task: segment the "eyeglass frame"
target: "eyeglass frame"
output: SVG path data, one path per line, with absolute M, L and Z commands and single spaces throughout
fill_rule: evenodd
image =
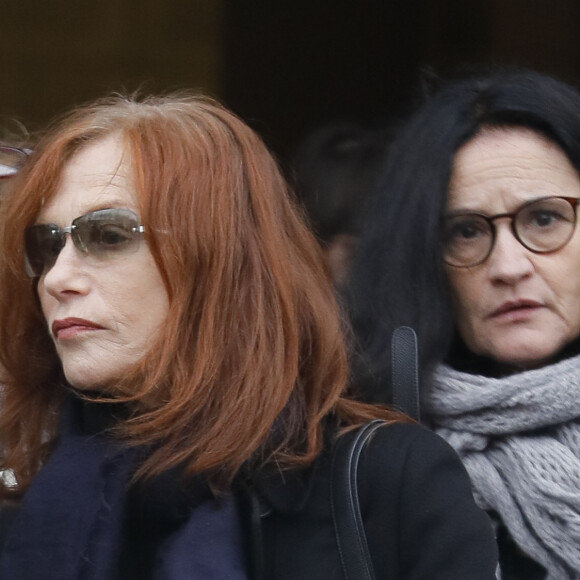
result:
M 494 222 L 498 219 L 503 218 L 510 218 L 510 229 L 515 239 L 526 249 L 536 254 L 549 254 L 557 251 L 563 248 L 572 239 L 578 220 L 578 216 L 577 209 L 580 204 L 580 197 L 562 196 L 546 196 L 528 201 L 522 204 L 513 212 L 502 213 L 490 216 L 477 212 L 461 212 L 443 217 L 442 224 L 446 219 L 464 216 L 475 216 L 484 219 L 489 225 L 492 237 L 489 249 L 482 259 L 467 265 L 460 265 L 449 262 L 443 258 L 443 261 L 448 265 L 455 268 L 470 268 L 475 267 L 485 262 L 490 256 L 494 249 L 497 236 L 497 229 Z M 551 199 L 561 199 L 569 203 L 573 211 L 574 217 L 574 222 L 569 235 L 559 246 L 549 250 L 539 250 L 529 247 L 521 238 L 515 226 L 515 217 L 529 205 Z
M 4 146 L 0 145 L 0 152 L 4 150 L 4 151 L 17 152 L 22 154 L 23 164 L 26 159 L 32 153 L 32 149 L 10 146 Z M 12 167 L 13 171 L 4 174 L 0 173 L 0 180 L 5 179 L 12 177 L 19 172 L 21 166 L 15 166 L 17 167 Z
M 71 221 L 71 225 L 65 227 L 61 227 L 53 223 L 47 223 L 33 224 L 25 229 L 25 240 L 24 255 L 25 269 L 28 276 L 34 280 L 42 276 L 44 272 L 50 270 L 56 262 L 61 252 L 66 247 L 66 234 L 68 234 L 76 250 L 85 256 L 97 254 L 95 250 L 90 248 L 91 244 L 87 243 L 79 234 L 75 235 L 79 220 L 89 221 L 96 214 L 101 214 L 107 212 L 114 212 L 118 214 L 124 214 L 134 218 L 134 224 L 130 228 L 130 232 L 137 235 L 145 233 L 145 226 L 140 223 L 140 218 L 133 210 L 126 208 L 117 208 L 113 207 L 92 211 L 77 217 Z M 31 257 L 28 247 L 27 236 L 38 228 L 48 229 L 54 235 L 59 246 L 58 251 L 54 257 L 54 261 L 46 270 L 46 264 L 43 264 L 43 269 L 39 271 L 36 270 L 34 265 L 37 261 Z M 107 225 L 113 225 L 113 222 L 107 222 Z M 92 246 L 98 248 L 99 244 Z M 111 246 L 110 250 L 115 249 Z

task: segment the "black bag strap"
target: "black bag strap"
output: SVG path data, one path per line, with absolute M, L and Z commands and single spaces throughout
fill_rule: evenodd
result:
M 403 326 L 397 328 L 393 331 L 391 347 L 393 406 L 399 410 L 404 412 L 416 420 L 420 421 L 419 392 L 417 335 L 411 327 Z
M 333 452 L 331 472 L 331 503 L 334 526 L 341 562 L 345 580 L 376 580 L 367 541 L 359 504 L 357 474 L 360 455 L 366 443 L 374 432 L 386 423 L 381 420 L 375 420 L 363 425 L 355 431 L 346 434 L 338 438 Z

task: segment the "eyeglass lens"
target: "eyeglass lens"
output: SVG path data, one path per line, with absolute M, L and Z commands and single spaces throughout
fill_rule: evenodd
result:
M 74 246 L 83 254 L 103 259 L 136 250 L 139 244 L 140 236 L 144 229 L 135 213 L 127 209 L 112 208 L 110 209 L 98 210 L 76 218 L 68 228 L 61 228 L 54 224 L 38 224 L 25 229 L 25 255 L 27 272 L 32 278 L 41 276 L 53 267 L 61 251 L 66 243 L 66 234 L 70 233 Z
M 512 231 L 520 243 L 529 250 L 539 253 L 553 252 L 564 246 L 572 236 L 576 221 L 576 200 L 572 198 L 556 197 L 548 197 L 526 203 L 513 214 L 501 214 L 490 217 L 475 213 L 466 213 L 448 217 L 444 220 L 443 233 L 443 260 L 452 266 L 463 267 L 474 266 L 486 260 L 493 248 L 495 237 L 495 220 L 501 218 L 510 218 Z
M 8 177 L 17 173 L 26 160 L 26 159 L 30 152 L 29 150 L 11 147 L 0 146 L 0 178 Z

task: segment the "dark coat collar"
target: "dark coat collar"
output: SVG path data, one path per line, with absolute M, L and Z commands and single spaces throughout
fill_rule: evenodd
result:
M 270 470 L 257 474 L 254 479 L 255 488 L 261 498 L 269 507 L 275 511 L 290 515 L 301 511 L 309 498 L 318 465 L 318 461 L 309 467 L 280 470 Z
M 274 463 L 253 474 L 251 479 L 253 486 L 262 500 L 272 509 L 283 514 L 291 515 L 303 510 L 310 496 L 314 482 L 318 479 L 318 475 L 330 459 L 333 442 L 336 437 L 337 430 L 335 426 L 327 422 L 324 438 L 324 447 L 322 453 L 308 466 L 296 468 L 280 469 Z

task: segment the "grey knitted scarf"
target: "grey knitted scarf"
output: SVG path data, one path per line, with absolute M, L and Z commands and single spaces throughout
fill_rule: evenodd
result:
M 580 578 L 580 355 L 549 366 L 498 379 L 460 372 L 441 364 L 435 372 L 433 388 L 424 396 L 423 407 L 425 414 L 433 421 L 434 429 L 456 449 L 470 474 L 476 500 L 483 509 L 497 512 L 520 548 L 548 570 L 547 580 L 568 580 Z

